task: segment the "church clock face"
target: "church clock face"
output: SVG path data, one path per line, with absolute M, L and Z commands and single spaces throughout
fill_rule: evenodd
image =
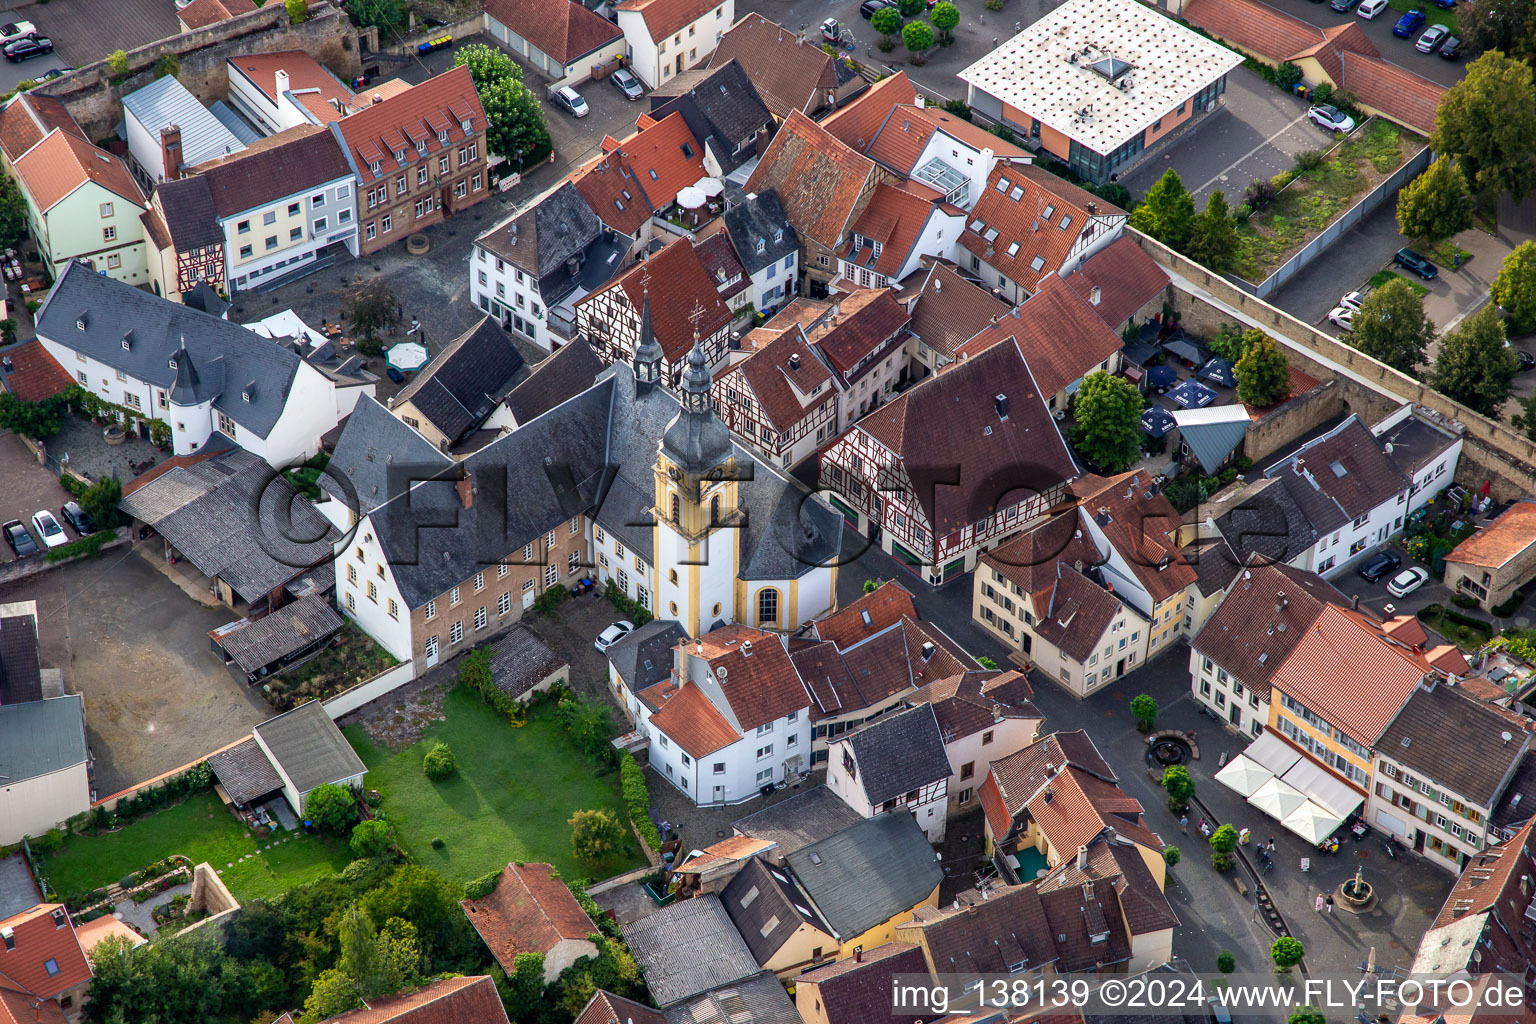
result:
M 668 467 L 668 474 L 671 479 L 676 480 L 680 479 L 681 474 L 678 468 L 674 466 Z

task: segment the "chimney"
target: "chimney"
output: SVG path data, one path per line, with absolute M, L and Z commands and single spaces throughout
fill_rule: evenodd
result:
M 1053 797 L 1053 792 L 1050 787 L 1046 787 L 1043 793 L 1043 802 L 1048 805 L 1051 801 Z
M 15 946 L 14 931 L 11 927 L 0 928 L 0 940 L 2 940 L 7 951 L 14 950 Z
M 798 353 L 792 353 L 789 358 L 789 365 L 792 370 L 798 370 L 800 367 L 800 357 Z
M 857 946 L 854 950 L 854 963 L 862 963 L 862 946 Z
M 383 100 L 382 94 L 375 92 L 371 98 L 371 105 L 381 103 Z
M 1088 868 L 1088 849 L 1085 845 L 1078 848 L 1076 864 L 1079 871 L 1086 871 Z
M 1090 295 L 1090 301 L 1092 305 L 1097 306 L 1101 303 L 1101 289 L 1098 285 L 1094 285 L 1091 290 Z
M 744 640 L 741 645 L 741 653 L 745 656 L 750 656 L 752 652 L 752 644 L 750 640 Z
M 1278 591 L 1275 606 L 1277 614 L 1282 612 L 1287 606 L 1288 602 L 1283 591 Z
M 1009 403 L 1006 394 L 997 394 L 994 399 L 994 404 L 996 412 L 1000 419 L 1005 420 L 1008 418 L 1009 410 Z
M 278 69 L 275 73 L 275 93 L 279 98 L 290 89 L 290 76 L 284 69 Z
M 168 181 L 178 180 L 181 176 L 182 150 L 181 129 L 175 123 L 161 129 L 161 152 L 163 168 L 162 179 Z
M 473 508 L 474 494 L 474 486 L 471 473 L 466 472 L 456 483 L 458 494 L 462 507 L 467 510 Z

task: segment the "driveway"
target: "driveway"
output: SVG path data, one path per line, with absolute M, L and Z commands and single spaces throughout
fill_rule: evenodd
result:
M 0 479 L 5 483 L 0 489 L 0 523 L 21 520 L 41 550 L 42 539 L 31 525 L 31 515 L 45 508 L 56 516 L 72 541 L 77 535 L 64 523 L 58 512 L 59 508 L 73 497 L 58 483 L 58 478 L 38 463 L 21 439 L 9 431 L 0 431 Z M 15 556 L 9 546 L 0 543 L 0 563 L 15 561 Z
M 1360 19 L 1353 9 L 1347 13 L 1334 12 L 1329 5 L 1318 0 L 1266 0 L 1270 5 L 1284 12 L 1325 29 L 1353 22 L 1358 23 L 1379 51 L 1383 59 L 1400 65 L 1411 72 L 1446 86 L 1454 84 L 1465 75 L 1466 60 L 1448 61 L 1437 56 L 1420 54 L 1413 48 L 1420 32 L 1406 40 L 1392 36 L 1392 27 L 1402 12 L 1390 9 L 1383 11 L 1375 20 Z M 1428 16 L 1427 24 L 1443 21 L 1445 13 L 1430 2 L 1412 4 L 1423 9 Z
M 1294 167 L 1295 154 L 1308 150 L 1326 148 L 1334 142 L 1333 135 L 1306 119 L 1306 101 L 1286 94 L 1247 69 L 1240 68 L 1229 74 L 1224 106 L 1164 150 L 1133 169 L 1121 182 L 1138 198 L 1169 168 L 1175 169 L 1202 209 L 1207 196 L 1217 188 L 1224 191 L 1231 206 L 1237 207 L 1248 184 L 1256 178 L 1268 178 Z
M 95 784 L 98 795 L 107 795 L 189 762 L 250 732 L 254 725 L 274 715 L 259 693 L 235 682 L 211 652 L 208 631 L 235 618 L 228 608 L 207 608 L 197 604 L 135 549 L 117 549 L 98 558 L 71 563 L 0 590 L 0 603 L 29 599 L 37 601 L 43 665 L 62 669 L 66 690 L 85 695 L 88 741 L 95 759 Z
M 18 64 L 0 61 L 0 92 L 8 92 L 24 79 L 38 80 L 49 69 L 90 64 L 118 49 L 130 50 L 179 33 L 174 0 L 111 0 L 104 2 L 19 3 L 14 0 L 5 0 L 0 4 L 5 22 L 25 20 L 33 23 L 39 33 L 51 39 L 55 45 L 55 54 Z

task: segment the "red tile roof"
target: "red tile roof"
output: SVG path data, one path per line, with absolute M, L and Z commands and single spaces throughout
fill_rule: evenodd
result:
M 791 657 L 812 699 L 811 720 L 844 715 L 880 704 L 893 696 L 978 667 L 968 657 L 950 648 L 945 638 L 914 618 L 906 617 L 870 637 L 845 646 L 828 641 L 798 647 Z M 932 644 L 932 654 L 923 656 L 927 644 Z
M 703 758 L 741 739 L 741 735 L 724 717 L 700 688 L 690 681 L 677 688 L 669 680 L 649 688 L 640 695 L 650 703 L 660 703 L 660 708 L 651 715 L 651 724 L 696 759 Z
M 1029 812 L 1050 843 L 1063 859 L 1076 854 L 1078 847 L 1087 845 L 1108 829 L 1161 853 L 1163 845 L 1161 839 L 1145 823 L 1140 802 L 1125 794 L 1118 785 L 1083 771 L 1070 767 L 1055 774 L 1047 787 L 1039 792 L 1028 803 Z
M 680 361 L 692 349 L 695 324 L 691 318 L 696 305 L 704 311 L 696 327 L 701 337 L 709 337 L 730 322 L 733 317 L 687 238 L 678 238 L 648 260 L 636 265 L 614 281 L 578 302 L 578 308 L 613 288 L 620 288 L 631 304 L 638 321 L 647 287 L 655 289 L 656 295 L 651 303 L 653 332 L 669 363 Z
M 467 66 L 459 66 L 376 102 L 371 102 L 373 94 L 365 91 L 357 101 L 370 104 L 335 123 L 364 183 L 393 176 L 396 169 L 429 159 L 442 150 L 454 148 L 470 137 L 486 131 L 487 120 Z M 426 142 L 426 157 L 417 156 L 416 142 Z M 447 131 L 447 143 L 439 142 L 438 131 Z M 403 150 L 404 160 L 397 163 L 394 152 Z M 370 168 L 375 161 L 380 165 L 376 173 Z M 468 133 L 461 125 L 468 120 Z
M 898 105 L 915 103 L 917 94 L 905 72 L 901 71 L 872 85 L 869 89 L 822 121 L 822 127 L 832 135 L 855 150 L 862 152 L 872 143 L 892 108 Z
M 1329 27 L 1322 31 L 1323 40 L 1292 55 L 1290 59 L 1294 60 L 1309 57 L 1315 58 L 1323 68 L 1326 74 L 1336 83 L 1342 82 L 1342 71 L 1341 56 L 1343 52 L 1353 52 L 1372 57 L 1379 57 L 1380 53 L 1366 35 L 1355 18 L 1345 23 Z
M 0 921 L 0 929 L 11 929 L 14 948 L 0 947 L 0 971 L 18 987 L 43 999 L 52 999 L 91 980 L 92 971 L 63 904 L 50 903 L 38 905 Z
M 10 350 L 7 354 L 12 362 L 13 369 L 5 378 L 6 387 L 17 397 L 30 403 L 63 392 L 76 382 L 38 341 L 34 340 Z
M 419 990 L 376 1000 L 373 1004 L 328 1019 L 321 1024 L 508 1024 L 508 1018 L 492 978 L 487 975 L 434 980 Z
M 1182 13 L 1184 20 L 1257 56 L 1280 62 L 1323 41 L 1323 32 L 1312 24 L 1287 14 L 1257 0 L 1185 0 Z
M 1345 52 L 1342 56 L 1343 88 L 1355 94 L 1363 105 L 1379 111 L 1388 118 L 1424 133 L 1432 131 L 1435 125 L 1435 112 L 1446 88 L 1393 63 L 1359 53 Z
M 851 233 L 865 243 L 855 250 L 853 238 L 839 255 L 861 268 L 889 277 L 898 276 L 934 211 L 934 201 L 881 182 L 877 185 L 868 204 L 855 220 Z M 880 255 L 875 258 L 872 246 L 877 241 L 882 247 Z
M 36 206 L 45 213 L 84 184 L 93 182 L 122 198 L 141 207 L 147 205 L 146 198 L 121 158 L 96 147 L 72 133 L 60 130 L 53 133 L 24 154 L 13 166 Z
M 904 176 L 911 173 L 916 162 L 936 130 L 935 123 L 916 115 L 916 107 L 899 106 L 886 110 L 886 116 L 873 141 L 861 152 Z
M 1446 561 L 1470 564 L 1488 568 L 1499 568 L 1536 542 L 1536 501 L 1519 500 L 1503 512 L 1488 526 L 1479 530 L 1462 542 L 1446 557 Z
M 603 147 L 605 153 L 571 175 L 578 192 L 607 225 L 632 237 L 653 213 L 674 204 L 678 191 L 708 176 L 703 163 L 703 150 L 678 111 L 621 140 L 605 139 Z
M 584 940 L 597 929 L 565 884 L 547 863 L 509 864 L 502 870 L 496 890 L 479 900 L 462 900 L 461 905 L 473 926 L 503 969 L 513 974 L 515 956 L 524 953 L 548 954 L 563 940 Z
M 486 13 L 549 56 L 564 64 L 569 64 L 621 37 L 623 33 L 617 26 L 580 4 L 566 0 L 564 4 L 547 0 L 487 0 L 485 7 Z
M 881 350 L 902 332 L 911 318 L 904 307 L 896 301 L 889 289 L 870 290 L 862 289 L 838 302 L 839 315 L 826 320 L 807 335 L 839 374 L 848 382 L 855 381 L 874 367 L 873 363 L 859 368 L 862 359 Z
M 980 561 L 989 569 L 1018 586 L 1024 595 L 1039 595 L 1038 605 L 1049 599 L 1047 595 L 1058 579 L 1057 564 L 1075 565 L 1080 560 L 1085 567 L 1098 564 L 1102 559 L 1092 541 L 1081 530 L 1078 510 L 1074 508 L 1055 516 L 982 555 Z
M 733 624 L 715 629 L 694 641 L 682 644 L 678 649 L 691 658 L 703 658 L 718 679 L 721 667 L 727 671 L 720 686 L 740 729 L 744 732 L 806 707 L 809 702 L 798 673 L 779 635 L 739 624 Z
M 665 1024 L 665 1018 L 661 1012 L 629 999 L 599 989 L 594 994 L 588 1004 L 577 1016 L 574 1024 Z
M 1109 479 L 1102 488 L 1082 498 L 1082 513 L 1095 519 L 1097 526 L 1156 604 L 1164 601 L 1196 582 L 1196 573 L 1174 541 L 1183 519 L 1161 492 L 1151 493 L 1152 480 L 1146 472 L 1138 470 Z
M 1319 386 L 1320 381 L 1293 365 L 1289 369 L 1288 379 L 1289 387 L 1285 395 L 1268 406 L 1260 407 L 1244 404 L 1251 418 L 1256 420 L 1279 407 L 1292 399 L 1300 396 Z
M 733 367 L 716 385 L 717 391 L 737 387 L 749 391 L 760 407 L 769 425 L 778 433 L 786 433 L 823 403 L 830 400 L 832 373 L 812 351 L 801 329 L 793 328 L 783 332 L 760 347 L 745 360 Z
M 1060 278 L 1052 276 L 1044 281 L 1037 292 L 1022 304 L 959 348 L 957 355 L 961 361 L 946 368 L 946 374 L 981 353 L 1012 337 L 1024 353 L 1042 395 L 1047 399 L 1099 367 L 1124 346 L 1119 336 L 1099 317 L 1091 303 Z
M 729 299 L 748 287 L 750 282 L 727 233 L 723 230 L 716 232 L 695 245 L 695 253 L 715 284 L 722 298 Z
M 818 638 L 836 643 L 840 647 L 847 648 L 906 618 L 917 619 L 917 613 L 911 592 L 895 581 L 886 581 L 870 592 L 813 624 L 812 629 Z
M 267 53 L 238 55 L 227 59 L 231 68 L 243 74 L 271 100 L 277 101 L 276 72 L 283 71 L 289 75 L 288 91 L 293 92 L 301 102 L 307 97 L 317 97 L 321 102 L 313 106 L 305 104 L 313 113 L 329 112 L 323 119 L 331 122 L 344 116 L 354 101 L 353 91 L 304 50 L 286 50 Z M 340 104 L 340 111 L 330 104 L 332 100 Z
M 258 9 L 253 0 L 194 0 L 176 13 L 179 19 L 189 30 L 195 30 L 213 25 L 238 15 L 252 12 Z
M 959 238 L 959 245 L 1031 292 L 1040 287 L 1043 279 L 1060 271 L 1069 253 L 1095 214 L 1118 214 L 1122 212 L 1046 171 L 1028 165 L 999 164 L 988 178 L 987 186 L 969 214 L 969 222 Z
M 724 0 L 623 0 L 613 8 L 616 12 L 639 11 L 654 42 L 659 42 L 678 33 L 684 28 L 708 14 L 713 9 L 721 4 Z
M 965 342 L 989 326 L 995 319 L 1009 313 L 1009 305 L 963 276 L 948 261 L 934 260 L 924 278 L 915 302 L 910 305 L 911 317 L 909 328 L 925 346 L 947 358 L 953 358 L 957 349 Z
M 1167 288 L 1170 280 L 1166 272 L 1128 235 L 1124 235 L 1089 257 L 1066 280 L 1070 286 L 1093 306 L 1099 317 L 1113 329 L 1120 329 L 1137 310 L 1148 304 Z M 1093 302 L 1095 288 L 1098 292 L 1098 303 Z
M 791 224 L 803 238 L 809 238 L 828 248 L 836 248 L 857 211 L 862 194 L 875 172 L 873 162 L 847 147 L 802 114 L 793 111 L 779 129 L 748 182 L 746 191 L 752 193 L 775 187 Z
M 6 979 L 4 975 L 0 973 L 0 1024 L 66 1024 L 67 1020 L 57 1000 L 47 1000 L 40 1003 L 37 998 Z
M 84 138 L 84 133 L 61 102 L 51 97 L 36 95 L 28 92 L 17 95 L 0 109 L 0 149 L 13 162 L 55 129 L 62 129 Z
M 750 12 L 739 19 L 720 39 L 709 66 L 717 69 L 733 59 L 738 61 L 766 106 L 779 119 L 788 118 L 792 112 L 810 113 L 820 109 L 822 93 L 837 86 L 832 57 L 817 44 L 755 12 Z

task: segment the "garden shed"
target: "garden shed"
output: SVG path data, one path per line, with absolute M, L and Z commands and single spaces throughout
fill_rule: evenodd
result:
M 231 802 L 244 808 L 262 802 L 280 792 L 296 815 L 302 816 L 305 797 L 314 789 L 328 782 L 359 790 L 367 769 L 330 717 L 321 701 L 310 701 L 257 726 L 251 738 L 209 758 L 209 763 Z

